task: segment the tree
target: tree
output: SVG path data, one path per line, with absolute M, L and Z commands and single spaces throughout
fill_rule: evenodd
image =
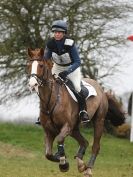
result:
M 110 0 L 107 2 L 104 0 L 75 0 L 77 1 L 69 0 L 37 0 L 10 0 L 12 1 L 4 0 L 0 0 L 0 24 L 1 22 L 0 30 L 1 34 L 0 47 L 0 56 L 1 78 L 1 82 L 5 84 L 1 84 L 1 89 L 5 89 L 5 88 L 10 86 L 14 90 L 12 94 L 16 96 L 23 95 L 23 96 L 27 94 L 26 87 L 27 82 L 27 78 L 25 72 L 27 53 L 26 51 L 28 47 L 36 48 L 37 47 L 45 47 L 45 43 L 51 31 L 51 25 L 54 20 L 59 19 L 63 19 L 68 21 L 69 27 L 69 32 L 74 38 L 79 47 L 80 54 L 82 61 L 82 71 L 84 76 L 90 76 L 91 78 L 98 79 L 105 77 L 113 73 L 116 67 L 117 63 L 111 63 L 111 66 L 108 65 L 108 61 L 104 54 L 109 48 L 123 44 L 123 34 L 113 33 L 113 32 L 120 24 L 123 18 L 125 18 L 125 12 L 129 12 L 130 8 L 123 2 L 116 0 L 115 3 Z M 104 72 L 100 75 L 98 72 L 99 67 L 103 68 Z M 6 96 L 3 94 L 4 98 Z M 113 68 L 112 70 L 109 68 Z

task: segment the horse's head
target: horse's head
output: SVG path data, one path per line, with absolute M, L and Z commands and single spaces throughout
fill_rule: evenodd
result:
M 52 65 L 50 61 L 45 61 L 44 58 L 44 50 L 43 48 L 39 49 L 31 50 L 33 49 L 28 48 L 28 64 L 27 64 L 29 76 L 30 76 L 29 81 L 29 88 L 32 92 L 32 90 L 36 90 L 38 93 L 38 86 L 40 86 L 46 83 L 47 81 L 48 83 L 49 78 L 51 75 L 51 71 Z

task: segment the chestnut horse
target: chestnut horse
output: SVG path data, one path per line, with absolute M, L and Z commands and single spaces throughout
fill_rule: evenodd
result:
M 55 162 L 59 162 L 59 167 L 62 172 L 66 172 L 69 168 L 69 164 L 66 159 L 66 156 L 64 146 L 65 137 L 69 135 L 75 139 L 79 143 L 79 148 L 75 157 L 77 161 L 77 164 L 79 172 L 83 172 L 85 177 L 90 177 L 92 174 L 92 168 L 96 159 L 98 153 L 100 149 L 100 141 L 103 131 L 104 125 L 104 121 L 108 111 L 108 97 L 104 92 L 99 84 L 94 80 L 88 78 L 84 80 L 93 86 L 97 92 L 97 96 L 92 96 L 87 99 L 87 108 L 89 117 L 91 118 L 94 126 L 94 139 L 91 156 L 88 162 L 84 163 L 83 159 L 83 155 L 85 154 L 86 149 L 88 145 L 88 141 L 81 135 L 80 131 L 79 110 L 78 103 L 74 101 L 68 92 L 63 82 L 59 78 L 55 79 L 51 71 L 53 65 L 50 59 L 45 61 L 43 58 L 44 54 L 44 49 L 37 49 L 33 50 L 28 48 L 28 70 L 30 78 L 29 79 L 29 86 L 30 90 L 36 90 L 40 99 L 40 120 L 45 132 L 45 138 L 46 158 L 50 160 Z M 56 154 L 52 154 L 52 148 L 56 137 L 58 150 Z M 121 115 L 119 124 L 124 123 L 124 117 L 125 116 Z

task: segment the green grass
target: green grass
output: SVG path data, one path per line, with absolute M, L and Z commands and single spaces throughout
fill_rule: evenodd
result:
M 76 162 L 73 158 L 78 148 L 77 143 L 71 137 L 67 138 L 65 144 L 65 148 L 68 159 L 70 163 L 70 168 L 69 172 L 65 173 L 61 173 L 58 168 L 58 164 L 49 161 L 45 159 L 44 154 L 44 133 L 42 128 L 32 125 L 23 125 L 15 124 L 1 123 L 0 126 L 0 177 L 56 177 L 54 176 L 61 177 L 82 177 L 83 175 L 79 173 L 76 166 Z M 107 134 L 102 136 L 101 145 L 101 150 L 99 155 L 96 160 L 95 167 L 93 170 L 93 177 L 133 177 L 133 145 L 126 139 L 120 139 Z M 87 161 L 89 157 L 91 151 L 92 139 L 93 139 L 92 130 L 84 129 L 82 131 L 84 136 L 88 137 L 90 144 L 89 148 L 88 148 L 84 159 Z M 53 149 L 56 151 L 56 142 Z

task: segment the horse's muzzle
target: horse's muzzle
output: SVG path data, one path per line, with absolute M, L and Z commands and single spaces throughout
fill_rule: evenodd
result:
M 32 77 L 29 79 L 29 82 L 28 87 L 31 92 L 35 90 L 38 94 L 38 86 L 39 86 L 37 81 L 36 78 Z

